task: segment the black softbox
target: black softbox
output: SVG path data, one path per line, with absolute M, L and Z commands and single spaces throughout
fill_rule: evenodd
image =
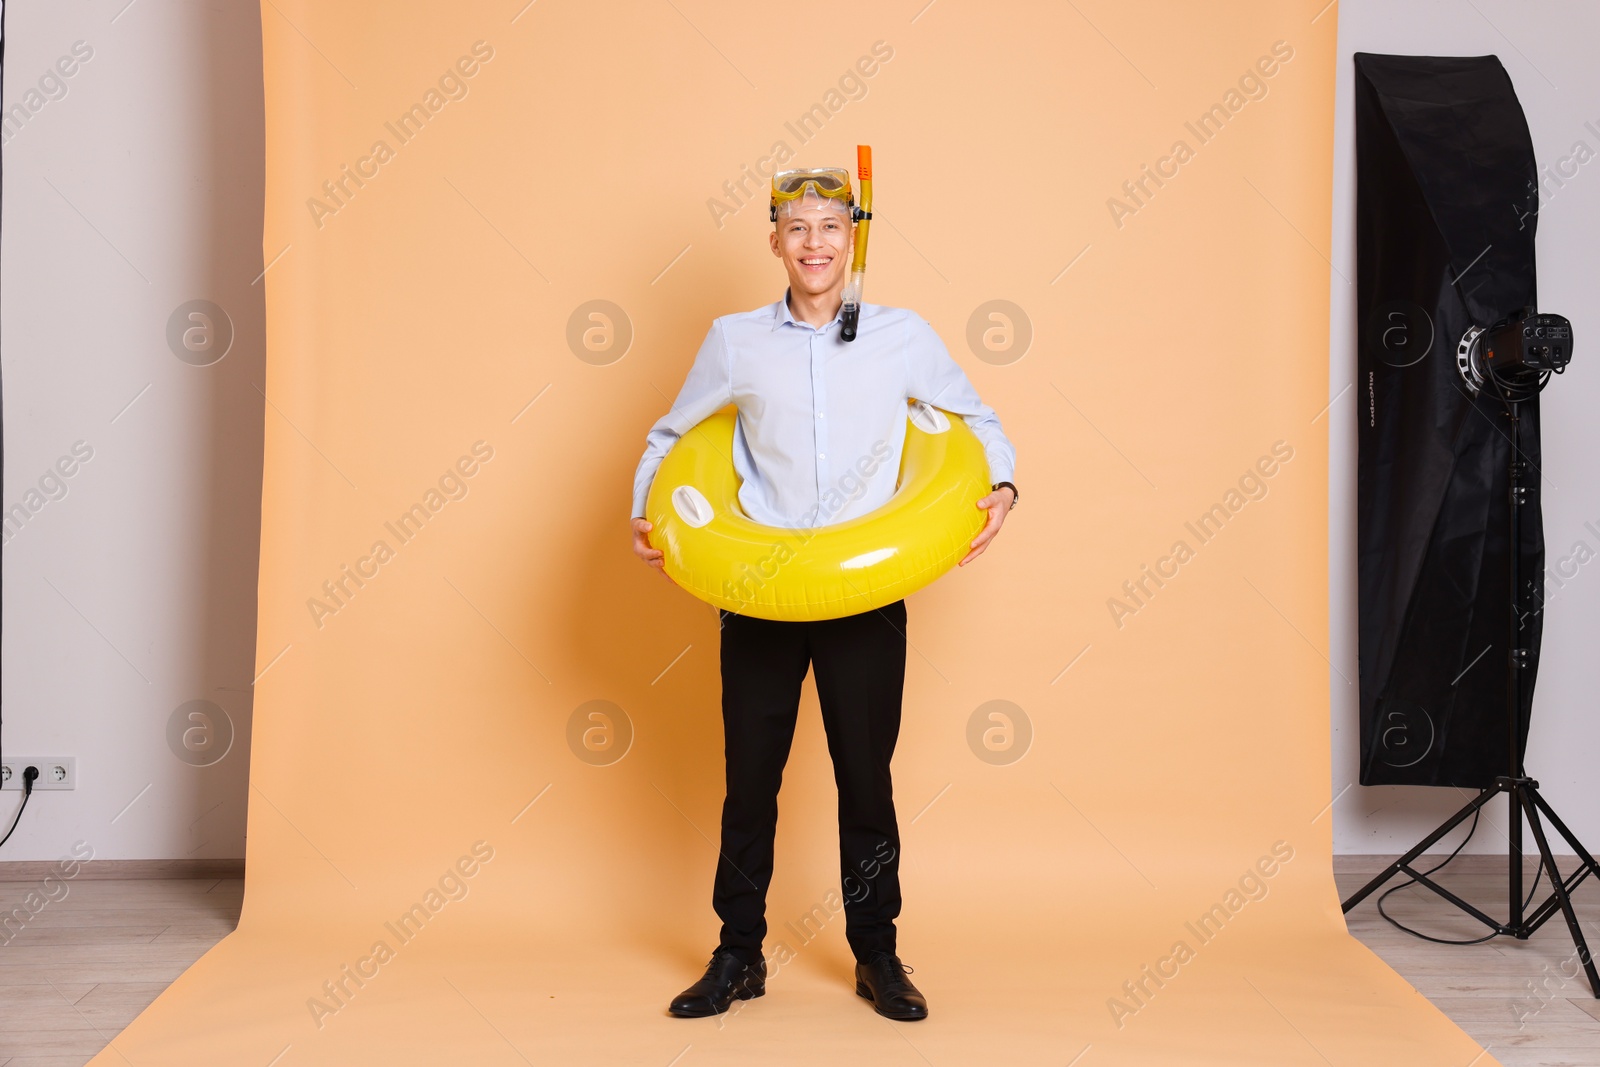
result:
M 1509 77 L 1497 58 L 1355 54 L 1357 160 L 1358 484 L 1359 662 L 1362 785 L 1413 784 L 1482 788 L 1509 771 L 1510 653 L 1508 418 L 1492 387 L 1471 395 L 1456 366 L 1456 347 L 1465 332 L 1535 303 L 1534 233 L 1538 206 L 1537 170 L 1529 130 Z M 1519 751 L 1526 737 L 1540 649 L 1544 568 L 1538 402 L 1534 398 L 1519 405 L 1528 502 L 1520 508 L 1521 646 L 1529 651 L 1529 667 L 1517 672 Z

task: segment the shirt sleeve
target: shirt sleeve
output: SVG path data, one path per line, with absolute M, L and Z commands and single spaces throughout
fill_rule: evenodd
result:
M 660 462 L 678 439 L 696 425 L 731 401 L 731 361 L 721 320 L 714 321 L 696 356 L 680 391 L 669 412 L 658 420 L 647 433 L 645 451 L 637 467 L 633 487 L 633 517 L 645 516 L 649 491 Z
M 909 312 L 906 345 L 908 396 L 961 416 L 984 447 L 990 470 L 991 482 L 1013 481 L 1016 449 L 1003 431 L 1000 420 L 994 410 L 982 402 L 972 384 L 931 325 L 914 312 Z

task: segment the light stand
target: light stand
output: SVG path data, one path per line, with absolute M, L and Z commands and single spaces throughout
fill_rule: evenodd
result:
M 1510 665 L 1507 704 L 1509 771 L 1343 903 L 1342 912 L 1347 913 L 1394 876 L 1402 873 L 1485 925 L 1495 934 L 1526 940 L 1558 911 L 1563 914 L 1594 996 L 1600 1000 L 1600 976 L 1571 902 L 1571 891 L 1591 873 L 1600 882 L 1600 866 L 1539 792 L 1539 783 L 1526 774 L 1519 722 L 1521 671 L 1529 668 L 1529 650 L 1519 645 L 1523 616 L 1518 609 L 1521 592 L 1519 511 L 1528 501 L 1529 488 L 1521 484 L 1529 463 L 1521 458 L 1518 402 L 1537 394 L 1551 372 L 1560 373 L 1567 363 L 1559 346 L 1553 366 L 1547 345 L 1543 367 L 1538 352 L 1510 351 L 1517 335 L 1544 340 L 1547 321 L 1558 319 L 1566 327 L 1563 338 L 1566 358 L 1570 358 L 1570 325 L 1559 316 L 1526 316 L 1504 321 L 1487 330 L 1471 329 L 1462 341 L 1461 372 L 1474 396 L 1483 382 L 1494 384 L 1506 407 L 1512 448 L 1509 467 L 1510 597 Z M 1443 837 L 1502 793 L 1507 795 L 1509 810 L 1508 878 L 1509 916 L 1503 924 L 1428 877 L 1411 865 Z M 1539 849 L 1540 863 L 1552 886 L 1551 895 L 1527 914 L 1522 886 L 1522 822 L 1525 815 Z M 1561 875 L 1541 820 L 1540 812 L 1573 849 L 1579 864 L 1570 877 Z M 1491 347 L 1485 360 L 1478 357 L 1480 338 L 1501 349 L 1501 365 L 1495 366 L 1496 350 Z M 1507 362 L 1516 364 L 1521 376 L 1503 379 Z

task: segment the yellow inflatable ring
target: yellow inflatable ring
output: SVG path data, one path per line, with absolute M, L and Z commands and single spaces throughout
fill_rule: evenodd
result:
M 913 399 L 895 493 L 885 504 L 863 516 L 811 529 L 773 527 L 751 521 L 738 503 L 739 479 L 732 462 L 736 409 L 730 406 L 704 420 L 677 441 L 658 467 L 646 502 L 650 544 L 663 552 L 664 571 L 687 592 L 720 608 L 764 619 L 791 621 L 837 618 L 885 606 L 929 584 L 963 558 L 987 517 L 974 503 L 991 491 L 985 449 L 962 418 Z

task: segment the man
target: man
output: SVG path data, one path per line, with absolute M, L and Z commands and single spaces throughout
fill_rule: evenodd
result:
M 649 544 L 645 504 L 658 463 L 682 434 L 730 402 L 738 407 L 732 459 L 741 480 L 739 503 L 752 520 L 781 528 L 816 528 L 870 512 L 893 496 L 912 396 L 961 416 L 984 445 L 995 486 L 974 504 L 988 515 L 961 566 L 985 552 L 1016 500 L 1013 446 L 931 326 L 910 310 L 862 303 L 857 338 L 847 344 L 838 336 L 855 219 L 859 217 L 846 170 L 783 171 L 773 179 L 771 251 L 787 269 L 786 297 L 766 307 L 714 320 L 670 412 L 653 425 L 633 483 L 633 551 L 659 570 L 663 553 Z M 897 954 L 895 919 L 900 914 L 899 841 L 889 768 L 899 729 L 907 643 L 905 601 L 878 609 L 823 621 L 772 621 L 719 609 L 726 788 L 712 906 L 722 921 L 720 941 L 703 976 L 670 1003 L 671 1014 L 693 1017 L 721 1014 L 733 1000 L 763 996 L 767 969 L 762 947 L 781 777 L 792 742 L 803 679 L 812 667 L 839 794 L 840 858 L 848 943 L 856 957 L 856 990 L 887 1018 L 925 1019 L 928 1007 Z M 886 444 L 892 450 L 868 477 L 857 459 L 881 454 Z

